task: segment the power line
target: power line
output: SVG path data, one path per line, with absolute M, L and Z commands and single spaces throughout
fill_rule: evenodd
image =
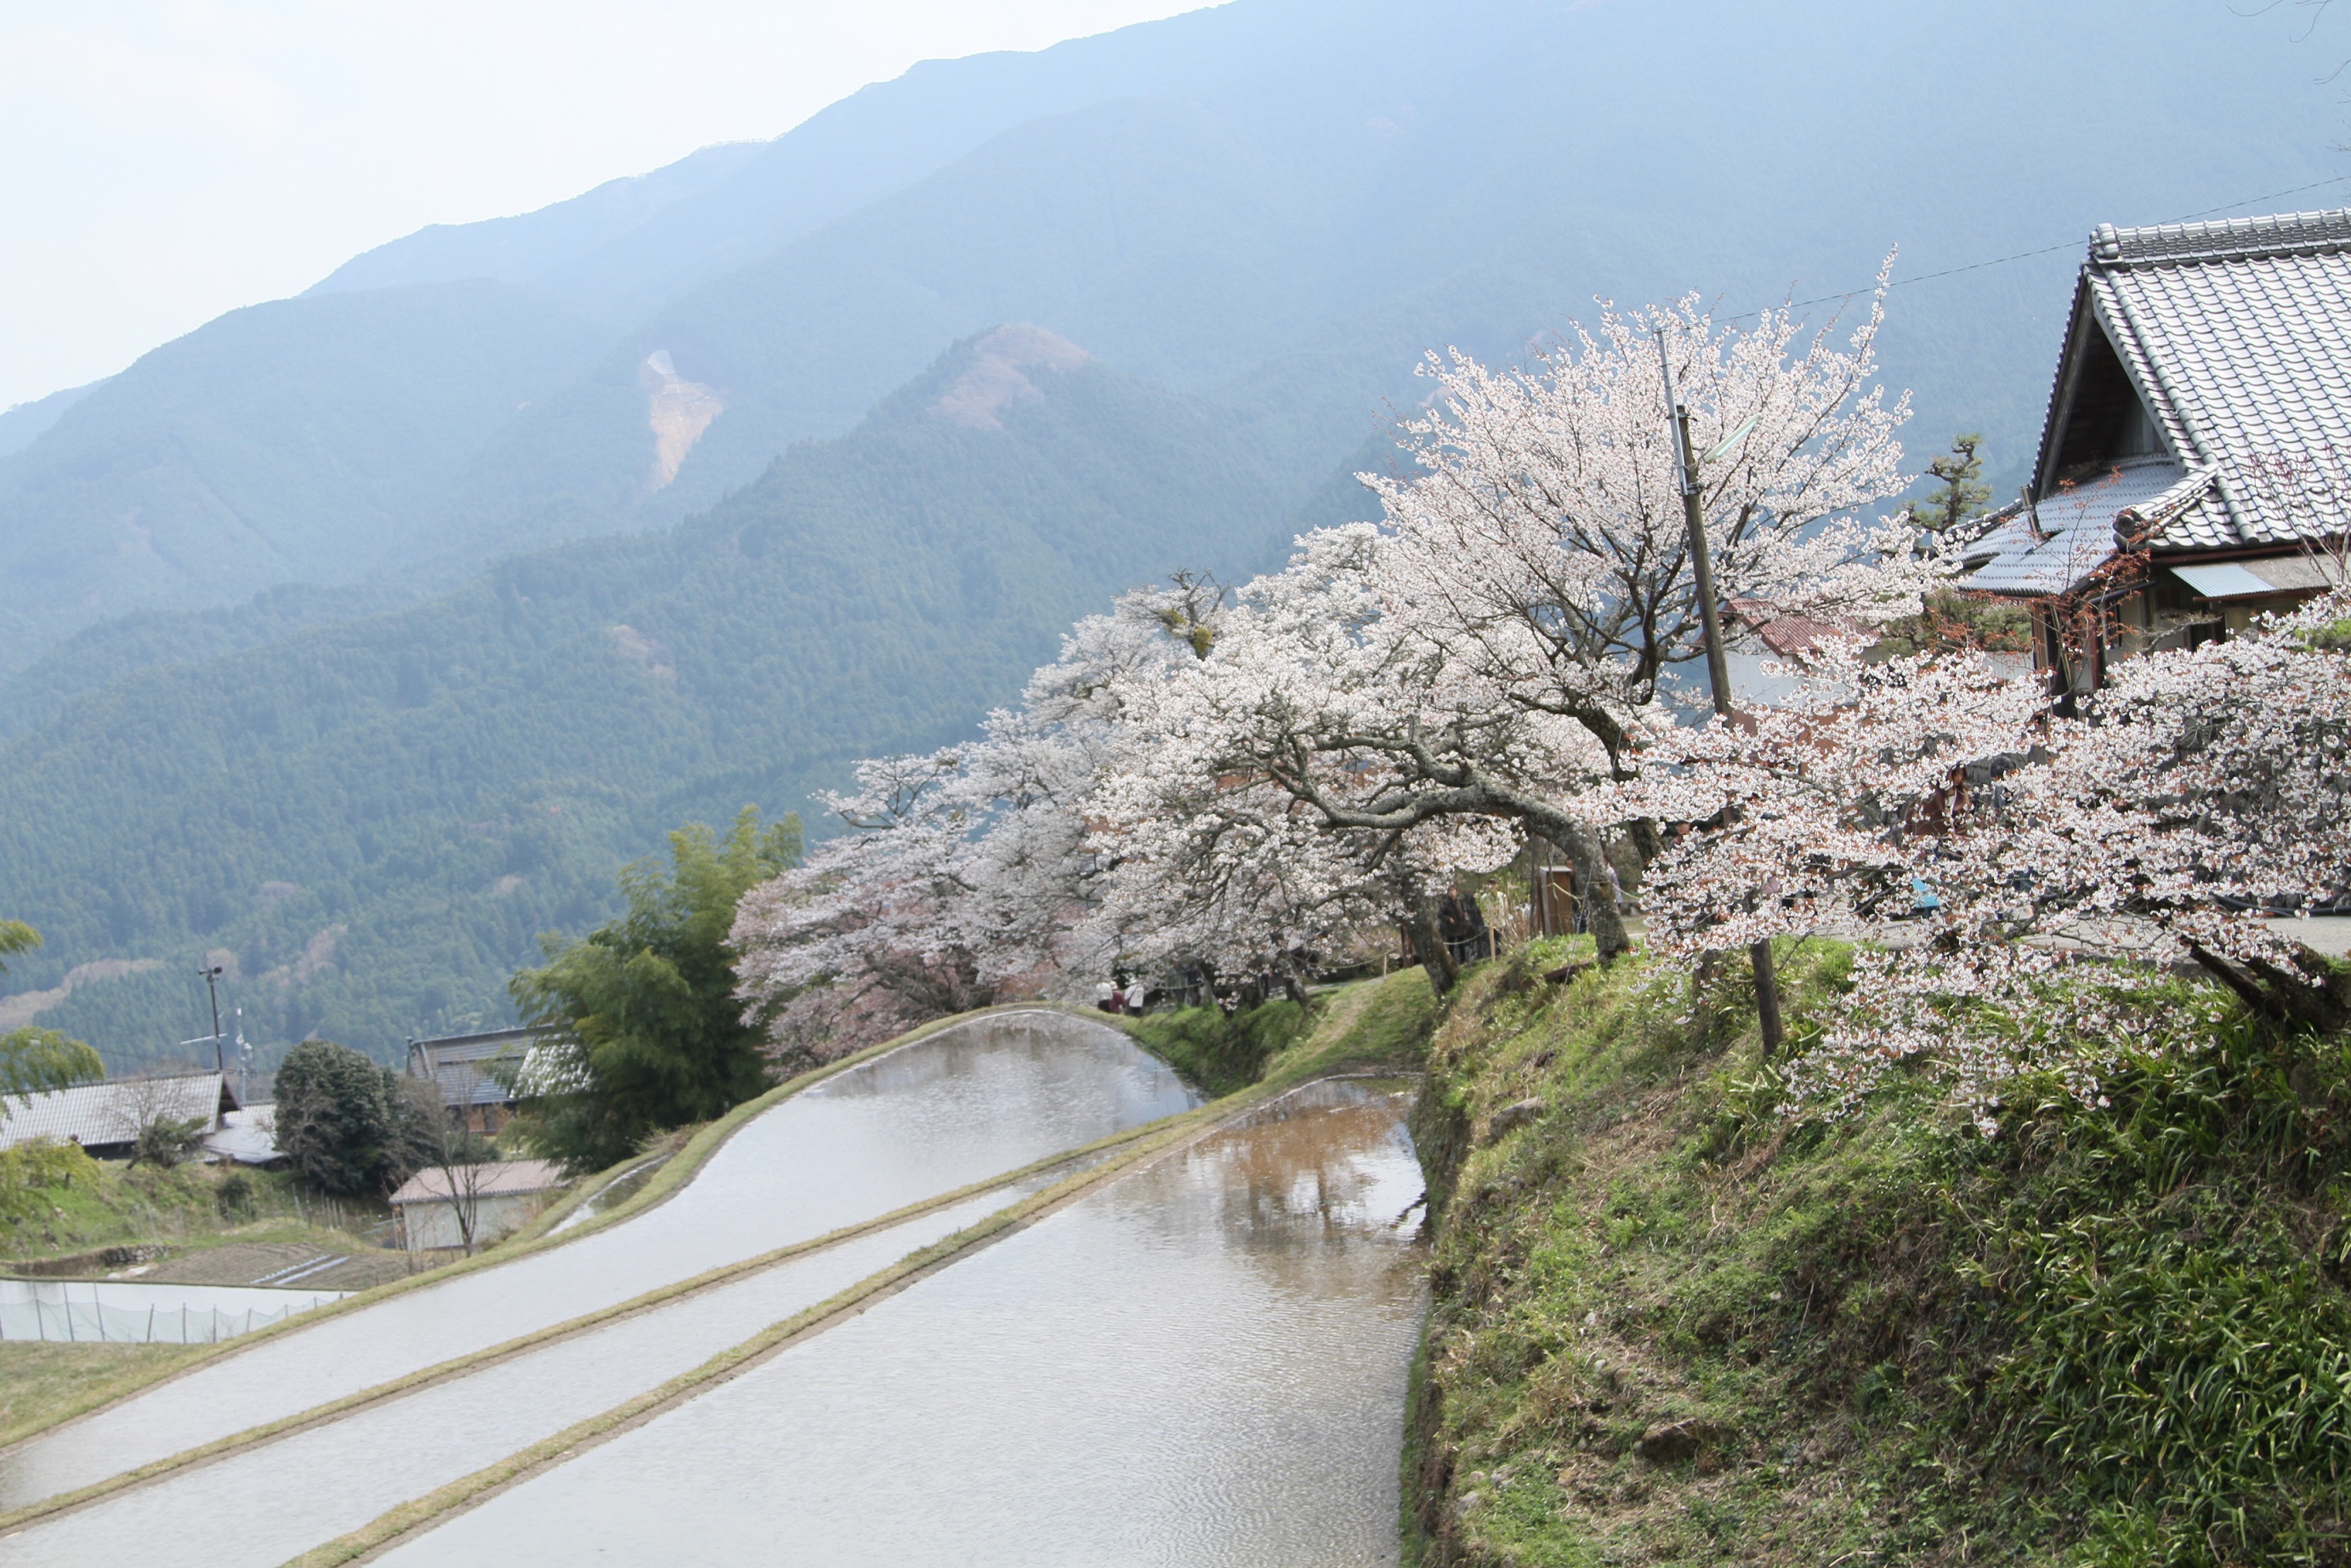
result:
M 2051 254 L 2082 248 L 2085 241 L 2077 239 L 1887 282 L 1886 288 L 1891 289 Z M 2307 184 L 2242 199 L 2166 221 L 2182 223 L 2342 183 L 2351 175 L 2341 175 Z M 1821 303 L 1847 302 L 1877 287 L 1874 282 L 1846 291 L 1793 302 L 1784 307 L 1762 307 L 1729 317 L 1717 317 L 1717 320 L 1736 321 L 1758 316 L 1766 308 L 1796 309 Z
M 2296 194 L 2342 183 L 2351 175 L 2334 177 L 2312 183 L 2251 198 L 2185 215 L 2171 222 L 2186 222 L 2228 211 L 2235 207 L 2276 200 L 2283 196 Z

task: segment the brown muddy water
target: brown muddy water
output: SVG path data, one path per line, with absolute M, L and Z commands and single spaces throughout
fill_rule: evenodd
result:
M 1411 1207 L 1421 1177 L 1402 1124 L 1409 1095 L 1395 1086 L 1325 1082 L 1133 1172 L 730 1381 L 399 1544 L 381 1560 L 405 1568 L 696 1562 L 815 1564 L 1087 1564 L 1330 1568 L 1397 1561 L 1397 1479 L 1406 1371 L 1425 1302 Z
M 933 1035 L 836 1076 L 761 1114 L 731 1138 L 674 1197 L 637 1218 L 515 1261 L 473 1272 L 265 1341 L 0 1454 L 0 1509 L 24 1505 L 625 1300 L 659 1286 L 889 1212 L 1194 1105 L 1198 1097 L 1118 1031 L 1081 1019 L 1045 1011 L 989 1016 Z

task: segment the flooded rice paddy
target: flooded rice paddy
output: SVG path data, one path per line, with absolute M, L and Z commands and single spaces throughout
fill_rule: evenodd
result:
M 0 1544 L 0 1562 L 138 1563 L 142 1568 L 269 1568 L 643 1393 L 1052 1180 L 1050 1175 L 841 1243 L 424 1387 L 26 1527 Z
M 527 1257 L 449 1280 L 258 1343 L 0 1455 L 0 1509 L 24 1505 L 611 1305 L 666 1284 L 855 1224 L 1189 1107 L 1198 1099 L 1168 1071 L 1113 1030 L 1063 1014 L 998 1014 L 944 1030 L 854 1068 L 788 1100 L 747 1124 L 671 1199 L 629 1220 Z
M 1177 1564 L 1242 1568 L 1392 1563 L 1397 1559 L 1396 1489 L 1405 1382 L 1423 1299 L 1411 1220 L 1421 1176 L 1401 1125 L 1406 1096 L 1394 1087 L 1325 1082 L 1115 1179 L 1027 1228 L 717 1386 L 397 1546 L 383 1559 L 408 1568 L 673 1561 L 786 1562 L 828 1564 Z

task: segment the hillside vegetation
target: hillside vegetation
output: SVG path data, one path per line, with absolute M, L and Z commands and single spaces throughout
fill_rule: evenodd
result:
M 717 150 L 525 217 L 413 235 L 314 294 L 230 314 L 91 389 L 0 464 L 0 856 L 14 903 L 50 940 L 9 984 L 65 996 L 37 1013 L 131 1061 L 210 1026 L 191 977 L 200 954 L 227 966 L 249 1038 L 275 1043 L 314 1030 L 390 1054 L 405 1037 L 503 1018 L 503 981 L 544 929 L 584 930 L 612 912 L 613 872 L 684 821 L 802 809 L 855 758 L 951 741 L 1013 692 L 1073 617 L 1177 565 L 1245 577 L 1281 549 L 1290 520 L 1343 521 L 1369 508 L 1340 472 L 1396 461 L 1380 434 L 1427 393 L 1414 367 L 1448 344 L 1503 363 L 1609 297 L 1628 305 L 1699 291 L 1730 316 L 1770 299 L 1861 287 L 1898 238 L 1901 273 L 1938 279 L 1896 295 L 1880 349 L 1891 388 L 1915 387 L 1927 441 L 1980 427 L 1996 483 L 2026 462 L 2075 261 L 2046 247 L 2102 220 L 2156 221 L 2321 179 L 2331 108 L 2279 28 L 2196 0 L 2151 0 L 2120 30 L 2097 12 L 2001 0 L 1966 10 L 1822 4 L 1793 18 L 1719 0 L 1611 5 L 1239 0 L 1032 56 L 938 63 L 849 100 L 758 151 Z M 992 327 L 1029 321 L 1101 357 L 1080 370 L 1039 370 L 989 424 L 934 412 Z M 710 419 L 663 461 L 652 423 L 673 395 Z M 1938 100 L 2008 106 L 1955 122 L 1922 110 L 1917 61 L 1932 57 Z M 2127 122 L 2136 156 L 2113 157 L 2110 127 Z
M 343 582 L 381 568 L 415 568 L 422 521 L 465 476 L 480 448 L 524 403 L 576 377 L 603 338 L 588 319 L 544 298 L 479 280 L 269 304 L 233 312 L 162 348 L 78 398 L 25 449 L 0 456 L 0 677 L 17 673 L 56 641 L 93 622 L 141 609 L 220 605 L 285 581 Z M 501 547 L 488 538 L 474 541 L 475 567 Z
M 2267 1034 L 2241 1018 L 2194 1027 L 2185 1007 L 2148 1013 L 2137 1054 L 2104 1085 L 2111 1107 L 2082 1107 L 2053 1082 L 2020 1084 L 1987 1140 L 1914 1079 L 1878 1094 L 1856 1118 L 1824 1124 L 1785 1121 L 1735 985 L 1693 1000 L 1686 979 L 1628 960 L 1560 987 L 1540 977 L 1560 956 L 1549 943 L 1479 971 L 1437 1029 L 1416 1130 L 1431 1186 L 1434 1303 L 1416 1377 L 1405 1484 L 1415 1560 L 1426 1565 L 1625 1563 L 2336 1563 L 2351 1555 L 2351 1270 L 2345 1264 L 2351 1188 L 2351 1053 L 2343 1042 Z M 1834 998 L 1844 954 L 1817 942 L 1783 956 L 1799 1039 Z
M 392 1061 L 406 1038 L 506 1018 L 506 981 L 547 929 L 584 930 L 614 912 L 614 872 L 685 821 L 724 823 L 748 801 L 778 818 L 864 753 L 948 743 L 1017 688 L 1070 622 L 1125 585 L 1178 567 L 1256 559 L 1300 493 L 1271 479 L 1223 416 L 1060 350 L 1053 370 L 992 339 L 957 348 L 841 441 L 799 445 L 727 504 L 669 534 L 597 540 L 511 560 L 462 591 L 411 610 L 329 627 L 186 667 L 146 669 L 83 697 L 0 746 L 0 862 L 8 866 L 11 911 L 41 929 L 47 945 L 12 966 L 14 985 L 53 988 L 73 966 L 110 957 L 166 959 L 159 967 L 80 986 L 39 1019 L 118 1054 L 156 1052 L 210 1028 L 193 968 L 200 953 L 223 953 L 248 1037 L 268 1042 L 318 1031 Z

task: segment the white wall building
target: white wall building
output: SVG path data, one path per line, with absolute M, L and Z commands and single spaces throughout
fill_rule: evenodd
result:
M 465 1246 L 468 1215 L 474 1245 L 479 1247 L 519 1230 L 553 1201 L 566 1184 L 558 1167 L 543 1160 L 490 1162 L 450 1167 L 431 1166 L 412 1176 L 391 1198 L 405 1245 L 413 1252 L 458 1249 Z

